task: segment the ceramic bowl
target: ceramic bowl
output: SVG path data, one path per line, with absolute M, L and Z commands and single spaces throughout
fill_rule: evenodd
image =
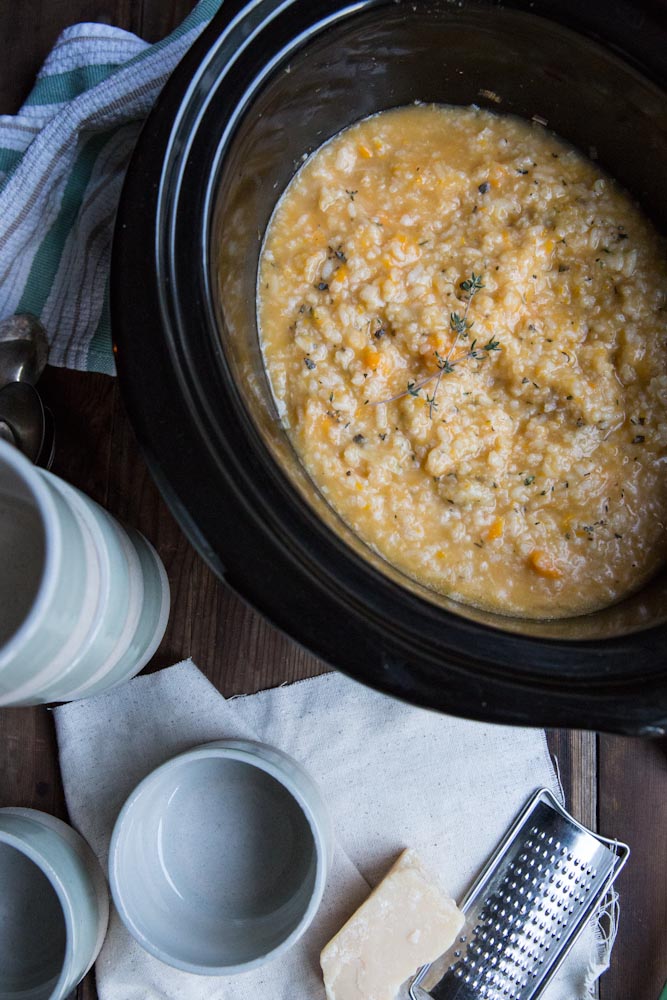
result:
M 74 513 L 40 473 L 18 450 L 0 440 L 0 549 L 4 568 L 0 584 L 0 704 L 12 704 L 13 700 L 33 692 L 53 662 L 67 664 L 80 646 L 95 608 L 95 595 L 100 585 L 100 572 L 93 545 Z M 64 566 L 67 574 L 67 585 L 63 586 Z
M 108 921 L 108 896 L 103 873 L 88 844 L 69 825 L 51 816 L 33 809 L 1 808 L 0 813 L 0 997 L 4 1000 L 64 1000 L 81 980 L 92 965 L 102 945 Z
M 0 553 L 6 568 L 0 581 L 0 705 L 26 705 L 74 699 L 100 693 L 138 673 L 153 655 L 166 629 L 170 603 L 169 584 L 163 565 L 152 547 L 136 530 L 125 528 L 90 498 L 52 474 L 34 466 L 12 446 L 0 440 Z
M 74 700 L 100 693 L 135 676 L 152 658 L 166 629 L 170 607 L 170 590 L 166 571 L 156 551 L 143 535 L 128 525 L 121 526 L 109 513 L 78 490 L 47 472 L 43 472 L 52 488 L 61 494 L 84 527 L 89 527 L 108 586 L 99 592 L 98 607 L 88 638 L 66 669 L 52 675 L 51 683 L 40 691 L 42 701 Z
M 286 952 L 307 929 L 321 901 L 332 852 L 332 833 L 326 807 L 314 782 L 301 766 L 282 752 L 262 744 L 236 740 L 208 743 L 173 758 L 147 776 L 132 793 L 118 816 L 110 844 L 109 877 L 114 902 L 124 924 L 144 949 L 168 965 L 200 975 L 222 975 L 250 970 Z

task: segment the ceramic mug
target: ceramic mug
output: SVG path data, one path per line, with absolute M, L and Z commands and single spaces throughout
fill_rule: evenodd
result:
M 66 823 L 37 810 L 18 808 L 1 808 L 0 814 L 0 996 L 8 1000 L 64 1000 L 83 978 L 93 963 L 102 945 L 108 921 L 109 901 L 103 873 L 89 845 Z
M 123 527 L 91 499 L 45 470 L 36 468 L 12 446 L 0 440 L 0 700 L 0 705 L 24 705 L 68 700 L 96 694 L 137 674 L 153 655 L 165 631 L 169 609 L 169 587 L 164 567 L 150 544 L 135 530 Z
M 204 744 L 171 759 L 148 775 L 128 798 L 116 821 L 109 851 L 109 879 L 115 906 L 126 927 L 144 949 L 168 965 L 199 975 L 225 975 L 248 971 L 283 954 L 299 939 L 311 922 L 321 901 L 332 855 L 333 837 L 328 811 L 315 782 L 299 763 L 275 748 L 246 740 L 226 740 Z

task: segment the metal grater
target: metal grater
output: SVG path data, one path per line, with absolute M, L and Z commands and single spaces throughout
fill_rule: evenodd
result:
M 444 956 L 421 969 L 409 988 L 411 1000 L 532 1000 L 545 989 L 597 905 L 629 857 L 628 846 L 596 835 L 574 820 L 547 789 L 541 789 L 532 797 L 463 901 L 461 908 L 466 918 L 463 933 Z

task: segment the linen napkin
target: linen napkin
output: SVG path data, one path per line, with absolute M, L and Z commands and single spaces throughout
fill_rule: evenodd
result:
M 77 369 L 115 373 L 110 334 L 108 284 L 113 225 L 125 172 L 142 124 L 171 72 L 219 7 L 222 0 L 202 0 L 170 36 L 151 46 L 125 30 L 94 23 L 76 25 L 62 32 L 39 74 L 33 90 L 16 116 L 0 115 L 0 319 L 18 312 L 31 312 L 42 320 L 50 339 L 50 364 Z
M 306 934 L 286 955 L 257 970 L 233 977 L 198 977 L 168 967 L 141 950 L 114 912 L 96 968 L 99 1000 L 325 1000 L 318 958 L 321 948 L 363 900 L 406 846 L 414 847 L 451 895 L 460 898 L 531 793 L 541 784 L 560 794 L 543 731 L 496 726 L 447 717 L 408 705 L 364 687 L 337 673 L 226 701 L 189 660 L 160 672 L 140 677 L 109 693 L 54 709 L 64 787 L 71 820 L 89 842 L 105 868 L 114 818 L 132 789 L 148 772 L 175 754 L 202 742 L 228 737 L 259 739 L 282 749 L 301 762 L 318 781 L 332 815 L 336 839 L 334 860 L 321 908 Z M 588 1000 L 595 979 L 607 967 L 610 945 L 591 923 L 545 995 L 546 1000 Z

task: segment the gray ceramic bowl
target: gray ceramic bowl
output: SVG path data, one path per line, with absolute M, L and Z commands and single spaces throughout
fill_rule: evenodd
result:
M 306 931 L 321 901 L 332 852 L 332 832 L 327 810 L 315 783 L 299 764 L 278 750 L 259 743 L 233 740 L 205 744 L 174 758 L 149 774 L 132 793 L 117 818 L 110 845 L 109 874 L 113 899 L 126 928 L 147 951 L 170 966 L 202 975 L 221 975 L 249 970 L 284 953 Z
M 5 1000 L 64 1000 L 85 975 L 101 948 L 108 921 L 108 896 L 103 873 L 88 844 L 68 825 L 52 816 L 32 809 L 4 808 L 0 810 L 0 999 Z

